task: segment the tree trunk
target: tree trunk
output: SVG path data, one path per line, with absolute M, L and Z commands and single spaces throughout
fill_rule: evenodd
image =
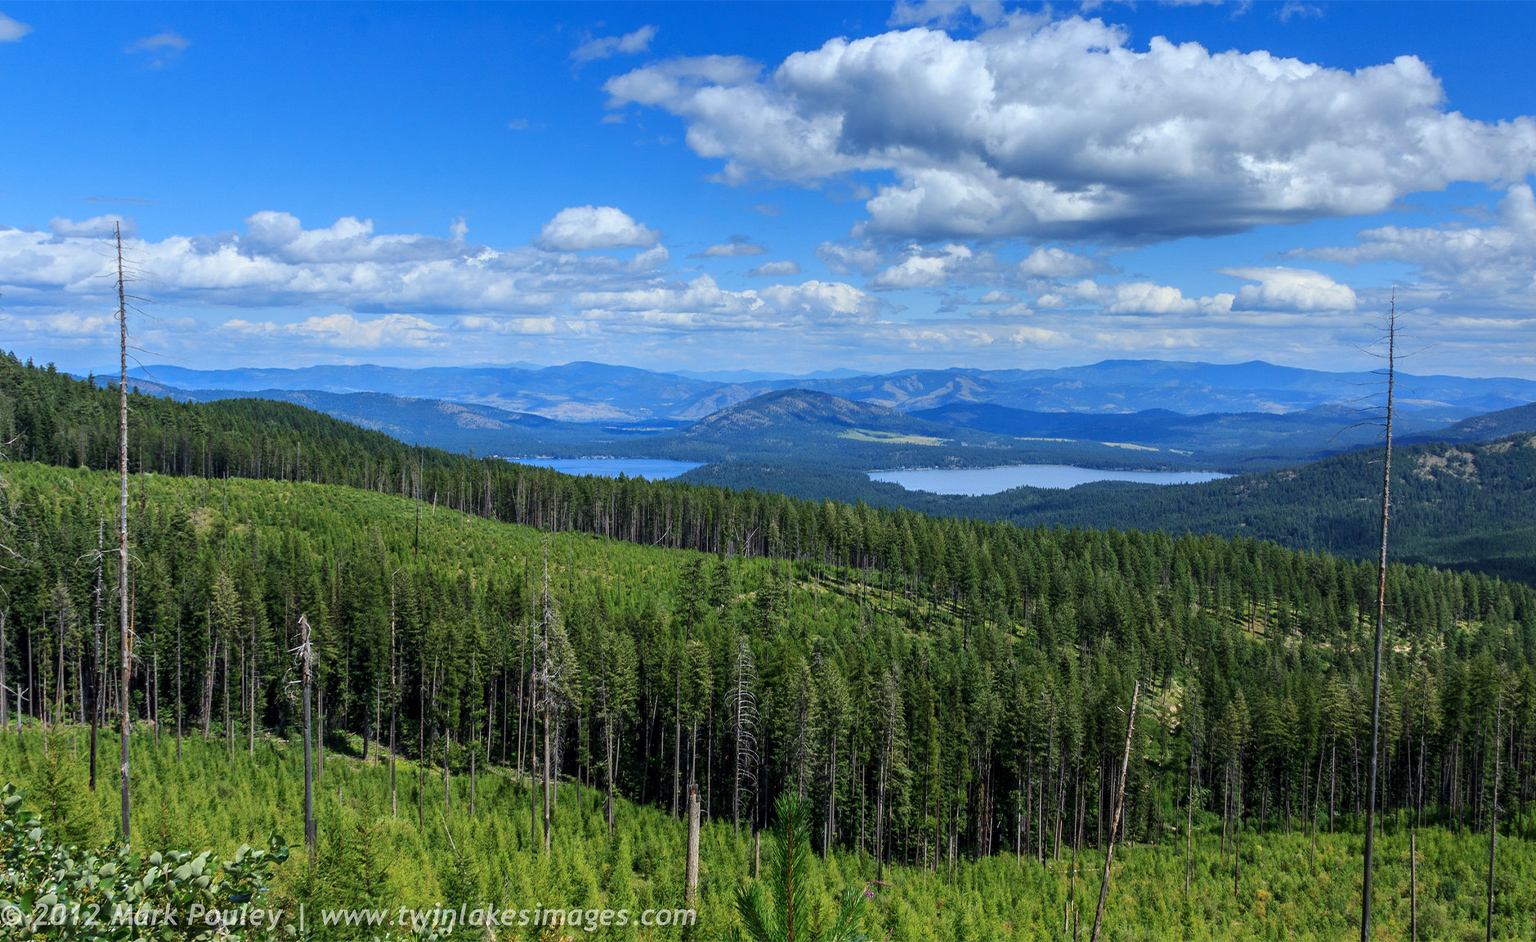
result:
M 1133 697 L 1129 714 L 1127 735 L 1120 776 L 1118 785 L 1110 831 L 1110 841 L 1106 850 L 1106 857 L 1095 919 L 1091 937 L 1092 942 L 1098 942 L 1101 928 L 1111 871 L 1115 835 L 1121 817 L 1134 729 L 1134 723 L 1139 697 L 1140 683 L 1138 679 L 1133 689 Z
M 1365 829 L 1364 865 L 1362 897 L 1361 942 L 1369 942 L 1373 900 L 1373 867 L 1375 832 L 1375 810 L 1378 772 L 1381 680 L 1384 641 L 1389 520 L 1391 501 L 1391 475 L 1395 381 L 1395 296 L 1387 327 L 1389 344 L 1385 430 L 1383 488 L 1381 501 L 1380 550 L 1378 569 L 1377 619 L 1375 640 L 1369 773 Z
M 305 841 L 309 850 L 311 866 L 314 862 L 317 854 L 317 836 L 313 802 L 313 787 L 314 783 L 312 745 L 311 686 L 312 657 L 310 647 L 310 628 L 306 615 L 301 615 L 299 621 L 301 632 L 300 656 L 301 660 L 304 733 L 304 821 Z
M 685 875 L 686 879 L 685 902 L 690 909 L 696 905 L 698 895 L 700 839 L 700 805 L 698 785 L 693 783 L 689 786 L 688 813 L 687 850 Z
M 1502 770 L 1501 762 L 1502 754 L 1502 704 L 1501 697 L 1496 712 L 1496 732 L 1494 744 L 1495 754 L 1495 763 L 1489 833 L 1489 858 L 1487 882 L 1487 893 L 1486 942 L 1492 942 L 1493 932 L 1493 920 L 1496 897 L 1495 892 L 1496 851 L 1498 831 L 1498 800 L 1500 779 Z
M 122 705 L 121 720 L 120 765 L 121 790 L 120 799 L 121 835 L 125 844 L 131 841 L 130 812 L 130 730 L 131 629 L 128 602 L 128 409 L 126 366 L 127 335 L 126 324 L 126 305 L 120 224 L 115 226 L 118 272 L 117 285 L 119 297 L 120 350 L 120 433 L 119 448 L 120 482 L 119 568 L 121 661 L 120 676 Z
M 1418 942 L 1417 919 L 1417 869 L 1416 830 L 1410 830 L 1410 936 L 1411 942 Z

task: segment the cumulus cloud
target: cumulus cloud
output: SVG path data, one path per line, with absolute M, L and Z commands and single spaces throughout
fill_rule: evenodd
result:
M 868 202 L 870 232 L 925 240 L 1020 236 L 1148 240 L 1243 231 L 1259 225 L 1381 212 L 1406 193 L 1442 189 L 1453 181 L 1517 182 L 1536 169 L 1536 122 L 1527 116 L 1490 124 L 1447 109 L 1443 86 L 1421 59 L 1409 56 L 1351 72 L 1260 52 L 1212 51 L 1155 37 L 1144 52 L 1131 47 L 1126 31 L 1097 20 L 1014 17 L 970 40 L 919 27 L 855 40 L 833 39 L 817 50 L 793 53 L 765 77 L 757 63 L 728 56 L 669 60 L 610 79 L 605 86 L 616 108 L 630 103 L 667 110 L 688 122 L 687 143 L 699 155 L 725 161 L 717 178 L 732 185 L 762 178 L 818 187 L 860 171 L 894 175 Z
M 973 257 L 971 249 L 967 245 L 951 243 L 934 250 L 916 249 L 899 263 L 881 271 L 870 280 L 869 287 L 874 290 L 889 290 L 939 287 L 949 281 L 955 270 Z
M 1322 248 L 1295 253 L 1302 256 L 1350 264 L 1387 260 L 1407 263 L 1418 268 L 1418 291 L 1426 302 L 1454 300 L 1457 304 L 1517 308 L 1529 315 L 1536 312 L 1536 195 L 1529 184 L 1511 185 L 1495 209 L 1495 224 L 1484 226 L 1406 227 L 1386 226 L 1359 232 L 1359 245 Z
M 17 42 L 33 30 L 31 26 L 15 20 L 3 14 L 0 14 L 0 42 Z
M 632 32 L 619 36 L 593 38 L 577 47 L 571 54 L 571 58 L 579 64 L 623 54 L 630 55 L 647 51 L 658 30 L 654 25 L 645 25 Z
M 627 271 L 639 273 L 652 272 L 663 268 L 670 262 L 670 251 L 663 245 L 658 244 L 635 255 L 626 266 Z
M 348 313 L 311 317 L 296 323 L 280 323 L 268 320 L 256 322 L 240 319 L 230 319 L 223 324 L 221 331 L 238 337 L 267 339 L 278 338 L 336 349 L 352 349 L 369 350 L 387 347 L 423 348 L 447 342 L 441 326 L 417 317 L 399 314 L 386 315 L 369 320 L 361 320 Z
M 747 235 L 732 235 L 727 243 L 712 245 L 700 253 L 688 257 L 693 258 L 725 258 L 748 257 L 764 254 L 768 251 L 766 247 L 753 242 Z
M 1357 299 L 1353 289 L 1334 281 L 1331 277 L 1315 271 L 1283 267 L 1239 267 L 1219 269 L 1221 273 L 1245 280 L 1258 281 L 1259 285 L 1245 285 L 1238 291 L 1232 306 L 1238 310 L 1288 312 L 1304 312 L 1349 311 L 1355 309 Z
M 1019 263 L 1018 270 L 1024 276 L 1046 278 L 1063 278 L 1078 277 L 1099 270 L 1103 266 L 1093 259 L 1055 247 L 1040 247 L 1032 251 L 1030 255 Z
M 69 218 L 55 217 L 50 220 L 49 229 L 55 236 L 63 238 L 106 238 L 114 235 L 115 227 L 120 226 L 122 235 L 126 238 L 132 238 L 136 232 L 136 225 L 133 217 L 123 217 L 117 214 L 107 214 L 77 222 Z
M 802 271 L 801 266 L 793 260 L 769 262 L 750 270 L 747 274 L 752 277 L 770 277 L 799 275 Z
M 606 256 L 587 258 L 546 254 L 530 247 L 498 251 L 464 241 L 466 230 L 453 226 L 455 239 L 419 234 L 375 234 L 372 222 L 347 216 L 326 227 L 306 229 L 296 216 L 265 210 L 248 217 L 244 234 L 172 236 L 156 243 L 134 239 L 127 249 L 136 266 L 154 280 L 157 301 L 280 307 L 309 304 L 333 304 L 355 309 L 404 308 L 417 310 L 510 309 L 540 305 L 566 281 L 633 280 L 624 260 Z M 78 222 L 55 218 L 48 234 L 0 227 L 0 288 L 14 304 L 54 304 L 60 298 L 102 295 L 107 261 L 100 251 L 99 236 L 110 231 L 111 216 Z
M 543 226 L 538 241 L 539 246 L 552 251 L 577 251 L 601 249 L 646 248 L 657 244 L 661 233 L 649 229 L 615 207 L 586 205 L 564 209 Z
M 816 250 L 816 256 L 832 271 L 839 274 L 849 274 L 855 272 L 868 276 L 874 274 L 883 262 L 883 257 L 880 252 L 868 246 L 829 242 L 823 242 Z
M 741 291 L 725 288 L 707 275 L 683 281 L 667 273 L 667 247 L 656 244 L 629 257 L 528 247 L 500 249 L 470 243 L 461 219 L 450 224 L 451 239 L 422 234 L 378 234 L 370 220 L 345 217 L 327 226 L 309 228 L 288 212 L 262 211 L 247 218 L 245 232 L 172 237 L 156 242 L 133 238 L 126 247 L 137 268 L 153 281 L 152 294 L 164 313 L 143 335 L 172 334 L 172 321 L 194 325 L 154 349 L 180 352 L 205 343 L 234 355 L 302 350 L 335 351 L 337 356 L 419 350 L 444 359 L 502 338 L 507 342 L 580 343 L 589 358 L 611 343 L 607 356 L 632 360 L 621 343 L 662 343 L 690 332 L 750 332 L 763 343 L 772 331 L 796 331 L 798 339 L 827 339 L 842 327 L 872 323 L 885 306 L 871 293 L 841 282 L 816 280 Z M 0 332 L 26 342 L 98 345 L 112 332 L 76 312 L 110 308 L 109 260 L 100 250 L 101 219 L 78 223 L 60 218 L 49 232 L 0 227 L 0 289 L 15 316 L 0 310 Z M 208 308 L 219 306 L 261 310 L 260 316 L 243 315 L 206 325 Z M 197 319 L 170 316 L 177 310 L 199 312 Z
M 1170 315 L 1225 314 L 1231 310 L 1235 296 L 1229 293 L 1220 293 L 1211 297 L 1187 298 L 1179 288 L 1148 281 L 1124 282 L 1101 286 L 1092 280 L 1084 280 L 1068 287 L 1067 292 L 1079 299 L 1094 303 L 1103 313 L 1115 315 Z
M 825 282 L 813 280 L 797 285 L 773 285 L 762 290 L 761 296 L 779 315 L 793 321 L 812 320 L 821 322 L 826 320 L 871 322 L 882 307 L 878 299 L 850 285 L 838 282 Z

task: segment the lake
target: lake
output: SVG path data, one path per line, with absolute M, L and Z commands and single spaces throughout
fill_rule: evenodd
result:
M 1213 472 L 1167 472 L 1109 471 L 1058 465 L 1018 465 L 980 469 L 919 469 L 869 472 L 869 477 L 873 480 L 898 484 L 906 489 L 940 494 L 976 496 L 989 495 L 1022 486 L 1064 489 L 1092 482 L 1109 480 L 1156 484 L 1177 484 L 1198 483 L 1224 478 L 1230 475 Z
M 573 459 L 508 458 L 513 462 L 544 467 L 571 475 L 593 475 L 615 477 L 624 475 L 654 480 L 673 478 L 701 466 L 702 463 L 659 459 L 597 458 Z

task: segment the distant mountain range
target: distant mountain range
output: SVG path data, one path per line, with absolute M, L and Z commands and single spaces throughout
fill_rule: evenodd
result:
M 1282 467 L 1372 444 L 1381 435 L 1370 407 L 1375 375 L 1330 373 L 1255 363 L 1232 365 L 1107 360 L 1096 365 L 1044 371 L 947 370 L 723 381 L 593 363 L 413 369 L 361 366 L 203 371 L 170 366 L 134 371 L 141 391 L 201 401 L 251 397 L 294 402 L 413 444 L 509 457 L 647 457 L 864 470 L 909 467 L 972 467 L 1018 463 L 1056 463 L 1115 469 L 1255 471 Z M 1402 441 L 1475 441 L 1536 429 L 1536 381 L 1401 375 L 1397 434 Z
M 766 390 L 691 421 L 652 418 L 643 422 L 574 423 L 488 406 L 376 393 L 264 390 L 255 395 L 291 400 L 403 438 L 486 454 L 515 454 L 508 446 L 568 456 L 596 454 L 684 458 L 706 463 L 680 480 L 735 488 L 752 487 L 810 497 L 898 504 L 930 513 L 1011 521 L 1019 526 L 1066 525 L 1241 534 L 1368 559 L 1380 474 L 1379 452 L 1357 449 L 1375 438 L 1376 429 L 1346 430 L 1359 415 L 1338 400 L 1283 414 L 1218 410 L 1194 415 L 1159 407 L 1129 413 L 1032 410 L 995 403 L 956 400 L 928 408 L 903 410 L 811 389 Z M 1399 414 L 1398 461 L 1394 462 L 1394 558 L 1472 569 L 1532 581 L 1536 534 L 1528 508 L 1536 497 L 1536 403 L 1529 402 L 1455 419 L 1446 417 L 1473 404 L 1516 396 L 1533 384 L 1512 380 L 1399 377 L 1419 400 Z M 864 472 L 875 468 L 1000 465 L 1015 463 L 1063 463 L 1102 467 L 1248 471 L 1231 479 L 1178 487 L 1103 482 L 1061 491 L 1022 488 L 977 498 L 925 494 L 870 480 Z M 607 378 L 587 376 L 596 386 L 617 380 L 638 389 L 657 389 L 661 375 L 619 368 Z M 143 389 L 193 399 L 250 396 L 250 391 L 173 390 L 143 381 Z M 1139 381 L 1157 378 L 1162 366 L 1142 364 L 1124 371 Z M 1280 379 L 1303 388 L 1318 377 L 1283 370 Z M 953 370 L 947 379 L 977 391 L 973 375 Z M 1300 454 L 1310 450 L 1347 452 L 1313 462 Z M 1169 387 L 1195 402 L 1188 381 Z M 1102 374 L 1120 376 L 1122 367 L 1100 364 Z M 874 377 L 825 381 L 869 384 Z M 1446 398 L 1425 403 L 1425 388 Z
M 320 366 L 292 369 L 193 370 L 172 365 L 135 370 L 133 375 L 178 390 L 368 392 L 481 405 L 568 421 L 600 423 L 698 419 L 765 392 L 798 387 L 913 413 L 959 403 L 993 405 L 1028 411 L 1116 414 L 1162 409 L 1187 415 L 1230 412 L 1289 413 L 1324 406 L 1350 406 L 1378 390 L 1380 378 L 1370 373 L 1337 373 L 1278 366 L 1259 361 L 1227 365 L 1147 360 L 1119 360 L 1053 370 L 908 370 L 879 375 L 821 376 L 722 379 L 584 362 L 542 368 L 477 366 L 412 369 L 374 366 Z M 1475 415 L 1536 402 L 1536 380 L 1400 375 L 1400 408 L 1447 424 Z

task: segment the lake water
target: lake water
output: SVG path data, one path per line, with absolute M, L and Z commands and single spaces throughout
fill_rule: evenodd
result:
M 511 458 L 507 460 L 519 463 L 544 467 L 571 475 L 594 475 L 616 477 L 622 474 L 632 478 L 636 477 L 654 480 L 673 478 L 702 465 L 700 463 L 659 459 L 591 458 L 584 459 Z
M 895 483 L 907 489 L 941 494 L 974 496 L 989 495 L 1022 486 L 1064 489 L 1092 482 L 1109 480 L 1156 484 L 1175 484 L 1198 483 L 1224 478 L 1229 475 L 1212 472 L 1163 472 L 1109 471 L 1058 465 L 1020 465 L 979 469 L 924 469 L 869 472 L 872 480 Z

